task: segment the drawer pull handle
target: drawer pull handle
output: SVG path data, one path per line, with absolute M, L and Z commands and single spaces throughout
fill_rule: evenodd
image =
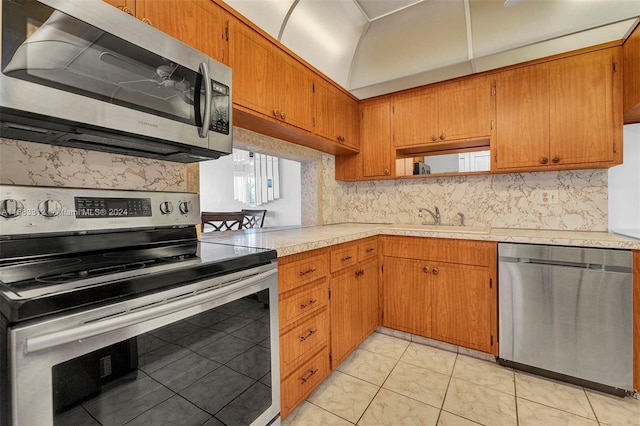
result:
M 317 301 L 317 299 L 313 299 L 308 302 L 309 303 L 303 304 L 301 304 L 300 307 L 301 310 L 306 308 L 316 303 Z
M 313 376 L 318 372 L 318 370 L 317 368 L 309 371 L 309 375 L 301 378 L 301 384 L 303 384 L 305 383 Z
M 369 248 L 365 251 L 368 253 L 372 252 L 376 249 L 374 248 Z
M 317 333 L 318 330 L 316 329 L 314 330 L 309 330 L 309 332 L 304 336 L 300 336 L 299 341 L 302 342 L 303 342 L 310 337 L 316 333 Z
M 352 259 L 352 256 L 347 256 L 340 259 L 342 260 L 340 261 L 344 262 L 349 260 Z
M 433 268 L 432 271 L 433 274 L 436 275 L 439 273 L 439 269 L 437 268 Z
M 426 267 L 423 267 L 423 272 L 425 273 L 429 273 L 430 270 L 428 266 L 424 266 Z
M 309 270 L 299 272 L 299 275 L 302 276 L 306 275 L 307 274 L 315 272 L 318 269 L 314 268 L 307 269 Z

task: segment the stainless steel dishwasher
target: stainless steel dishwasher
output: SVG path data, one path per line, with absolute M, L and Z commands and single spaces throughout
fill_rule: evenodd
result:
M 633 391 L 632 308 L 632 252 L 625 250 L 500 243 L 499 248 L 499 363 L 509 366 L 622 396 Z

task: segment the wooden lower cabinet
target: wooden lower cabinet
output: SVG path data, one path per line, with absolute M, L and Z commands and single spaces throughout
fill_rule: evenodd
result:
M 495 355 L 498 353 L 497 339 L 497 248 L 496 243 L 409 237 L 382 237 L 382 294 L 383 326 L 442 341 Z
M 329 349 L 326 347 L 296 370 L 281 382 L 281 416 L 283 419 L 292 411 L 330 374 L 331 370 L 329 362 Z
M 431 336 L 431 298 L 429 294 L 429 286 L 428 277 L 424 270 L 424 261 L 413 259 L 383 256 L 383 282 L 382 286 L 383 300 L 382 326 L 422 336 Z
M 378 310 L 378 300 L 377 291 L 378 283 L 377 276 L 378 272 L 377 259 L 368 262 L 364 265 L 349 268 L 332 278 L 330 283 L 331 289 L 331 358 L 332 368 L 336 368 L 370 333 L 374 331 L 377 326 Z
M 281 417 L 284 418 L 315 389 L 318 384 L 327 377 L 330 372 L 329 350 L 330 340 L 330 328 L 328 251 L 321 249 L 280 258 L 278 284 L 279 288 L 280 366 L 281 394 Z

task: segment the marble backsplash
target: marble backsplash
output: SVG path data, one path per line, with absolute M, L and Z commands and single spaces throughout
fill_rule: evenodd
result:
M 606 231 L 608 226 L 608 174 L 606 169 L 472 176 L 357 182 L 339 182 L 335 180 L 335 161 L 333 156 L 279 141 L 287 148 L 280 156 L 302 162 L 302 225 L 328 224 L 345 222 L 388 223 L 418 223 L 431 220 L 430 216 L 418 217 L 418 207 L 432 208 L 439 206 L 443 223 L 457 223 L 459 211 L 464 214 L 469 225 L 482 224 L 502 228 L 520 228 Z M 188 192 L 188 169 L 184 164 L 5 139 L 0 139 L 0 183 L 4 184 Z M 281 151 L 277 145 L 264 143 L 264 139 L 238 129 L 239 144 L 262 145 L 272 154 Z M 558 204 L 542 204 L 540 200 L 542 191 L 558 190 Z
M 16 185 L 136 190 L 187 192 L 187 166 L 183 164 L 72 148 L 7 139 L 0 139 L 0 184 Z
M 484 175 L 362 182 L 338 182 L 334 180 L 335 162 L 333 156 L 323 155 L 323 167 L 322 218 L 324 224 L 346 222 L 418 223 L 425 221 L 431 223 L 432 219 L 427 212 L 423 218 L 418 218 L 418 207 L 425 207 L 433 210 L 435 205 L 439 207 L 443 223 L 459 223 L 458 211 L 464 214 L 468 225 L 479 224 L 502 228 L 517 228 L 606 231 L 608 226 L 608 175 L 606 169 L 535 173 Z M 558 204 L 541 204 L 542 193 L 550 190 L 558 190 Z

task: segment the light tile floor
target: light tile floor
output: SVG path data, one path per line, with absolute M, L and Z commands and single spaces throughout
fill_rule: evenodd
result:
M 477 425 L 581 425 L 640 426 L 640 400 L 631 398 L 623 399 L 564 383 L 512 370 L 491 362 L 375 332 L 364 342 L 300 406 L 283 421 L 283 426 L 342 425 L 429 425 L 454 426 Z

